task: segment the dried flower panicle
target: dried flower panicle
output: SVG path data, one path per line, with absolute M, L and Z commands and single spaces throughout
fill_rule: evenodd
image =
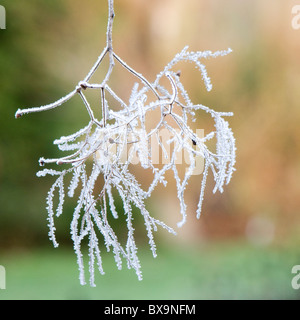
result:
M 192 52 L 186 47 L 158 74 L 154 82 L 150 82 L 123 61 L 114 51 L 112 45 L 112 29 L 114 17 L 113 0 L 108 0 L 109 10 L 107 32 L 107 44 L 96 62 L 85 78 L 79 82 L 73 91 L 54 103 L 37 108 L 17 110 L 16 119 L 27 113 L 44 111 L 58 107 L 78 94 L 90 117 L 89 123 L 74 134 L 56 139 L 54 143 L 61 151 L 71 153 L 59 159 L 40 159 L 40 165 L 55 163 L 59 165 L 68 165 L 59 170 L 46 168 L 36 173 L 39 177 L 50 175 L 56 178 L 47 196 L 49 236 L 55 247 L 59 246 L 55 234 L 55 217 L 62 215 L 66 195 L 73 197 L 78 194 L 77 204 L 74 210 L 71 226 L 71 234 L 78 263 L 81 284 L 86 284 L 82 250 L 83 241 L 88 238 L 89 274 L 90 286 L 95 286 L 95 264 L 101 274 L 104 274 L 99 241 L 99 232 L 103 237 L 106 249 L 113 252 L 117 267 L 121 270 L 124 258 L 128 268 L 133 268 L 141 281 L 142 275 L 133 228 L 134 212 L 137 208 L 143 218 L 153 256 L 156 257 L 156 246 L 154 240 L 154 233 L 159 226 L 176 235 L 174 230 L 161 221 L 151 216 L 146 206 L 145 202 L 160 183 L 167 185 L 167 173 L 171 171 L 175 179 L 182 219 L 178 224 L 179 228 L 185 223 L 187 206 L 184 198 L 185 190 L 194 171 L 199 157 L 205 160 L 196 216 L 200 217 L 208 172 L 212 172 L 215 182 L 214 192 L 218 191 L 223 192 L 223 186 L 229 183 L 234 171 L 235 159 L 235 140 L 228 123 L 224 118 L 234 115 L 230 112 L 219 112 L 200 104 L 193 104 L 181 80 L 181 75 L 176 68 L 179 62 L 192 62 L 199 70 L 208 92 L 213 88 L 203 60 L 228 55 L 232 50 L 216 51 Z M 120 64 L 138 80 L 133 87 L 129 100 L 124 102 L 108 83 L 116 63 Z M 196 111 L 206 112 L 214 120 L 215 130 L 200 138 L 191 127 L 191 122 L 195 121 Z M 126 217 L 127 236 L 126 243 L 122 245 L 109 222 L 111 217 L 118 219 L 120 214 L 116 208 L 116 197 L 120 198 L 123 205 L 123 212 Z M 131 165 L 135 156 L 141 167 L 153 173 L 153 179 L 148 189 L 142 188 L 136 177 Z M 96 119 L 85 93 L 88 90 L 99 90 L 102 118 Z M 110 65 L 102 83 L 92 83 L 91 78 L 108 54 Z M 176 159 L 177 152 L 184 152 L 188 155 L 189 163 L 183 177 L 180 176 Z M 154 162 L 151 145 L 154 139 L 161 151 L 169 159 L 162 165 Z M 159 135 L 164 129 L 170 138 L 166 143 L 173 145 L 172 151 L 167 153 Z M 160 115 L 150 130 L 146 123 L 147 115 L 155 111 Z M 216 147 L 214 152 L 208 148 L 207 141 L 216 138 Z M 118 112 L 112 108 L 110 100 L 119 106 Z M 54 196 L 58 190 L 58 205 L 54 206 Z M 163 83 L 167 78 L 171 89 L 167 90 Z M 71 179 L 65 188 L 66 177 L 71 175 Z M 103 181 L 98 191 L 99 181 Z

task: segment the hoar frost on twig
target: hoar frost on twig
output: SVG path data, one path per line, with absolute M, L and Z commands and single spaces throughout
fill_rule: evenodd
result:
M 223 192 L 223 186 L 229 183 L 234 170 L 235 158 L 235 139 L 227 121 L 223 117 L 234 115 L 229 112 L 218 112 L 200 104 L 193 104 L 180 78 L 180 74 L 174 71 L 174 67 L 180 62 L 191 62 L 198 68 L 208 92 L 213 88 L 203 60 L 226 55 L 232 50 L 216 51 L 192 52 L 186 47 L 158 74 L 154 82 L 149 81 L 129 66 L 114 52 L 112 44 L 112 30 L 114 15 L 113 0 L 108 0 L 109 9 L 106 46 L 87 75 L 69 94 L 55 102 L 38 108 L 23 109 L 16 112 L 16 119 L 27 113 L 45 111 L 58 107 L 78 94 L 90 117 L 89 123 L 77 132 L 54 141 L 60 150 L 66 152 L 74 152 L 69 155 L 58 159 L 40 159 L 40 166 L 53 163 L 70 165 L 67 169 L 58 170 L 46 169 L 37 172 L 38 177 L 51 175 L 57 178 L 50 189 L 47 198 L 49 236 L 56 248 L 58 244 L 56 239 L 54 218 L 62 215 L 66 192 L 69 197 L 73 197 L 77 188 L 81 187 L 71 223 L 71 234 L 78 262 L 81 284 L 85 284 L 85 278 L 82 248 L 84 239 L 88 239 L 90 285 L 94 287 L 94 267 L 97 263 L 99 272 L 104 275 L 98 233 L 102 234 L 107 251 L 112 250 L 117 267 L 121 270 L 124 257 L 128 268 L 134 268 L 139 280 L 143 279 L 138 257 L 133 224 L 133 209 L 137 208 L 143 218 L 153 256 L 156 257 L 156 247 L 153 234 L 159 226 L 176 235 L 174 230 L 159 220 L 151 216 L 145 205 L 145 200 L 150 197 L 159 183 L 167 184 L 166 174 L 171 170 L 175 178 L 182 219 L 178 224 L 180 228 L 186 221 L 186 203 L 184 197 L 185 190 L 196 166 L 196 157 L 202 157 L 205 161 L 196 217 L 200 217 L 207 176 L 210 169 L 215 181 L 214 192 L 218 191 Z M 116 62 L 136 77 L 139 82 L 134 85 L 128 102 L 123 101 L 108 84 Z M 164 154 L 164 146 L 158 134 L 162 129 L 167 130 L 172 138 L 169 142 L 174 146 L 169 156 L 169 161 L 162 166 L 157 166 L 152 157 L 150 140 L 155 139 Z M 119 218 L 115 203 L 116 195 L 122 200 L 127 227 L 127 238 L 125 246 L 121 244 L 108 219 L 109 214 L 115 219 Z M 198 137 L 190 126 L 190 121 L 194 121 L 197 109 L 211 116 L 215 123 L 215 130 L 203 137 Z M 136 154 L 142 167 L 153 171 L 153 180 L 148 189 L 144 191 L 129 165 Z M 86 90 L 99 90 L 101 100 L 102 120 L 96 118 L 85 94 Z M 109 67 L 102 83 L 92 83 L 90 80 L 107 55 L 109 59 Z M 181 179 L 176 161 L 176 154 L 182 151 L 187 152 L 189 159 L 189 165 L 185 173 Z M 154 110 L 159 111 L 160 118 L 152 129 L 147 129 L 145 117 Z M 213 153 L 205 143 L 213 138 L 216 138 L 216 149 Z M 107 96 L 120 106 L 119 111 L 113 111 L 108 101 Z M 171 93 L 162 85 L 163 79 L 168 79 L 171 89 Z M 64 184 L 67 175 L 73 175 L 66 191 Z M 95 194 L 96 184 L 102 179 L 102 189 Z M 58 189 L 58 206 L 54 208 L 54 194 Z M 130 144 L 131 148 L 124 161 L 123 156 Z M 87 165 L 92 162 L 92 168 L 88 174 Z M 167 119 L 172 119 L 173 127 Z M 155 99 L 149 99 L 150 93 Z

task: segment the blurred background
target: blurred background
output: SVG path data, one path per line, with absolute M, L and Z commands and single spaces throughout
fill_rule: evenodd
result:
M 192 51 L 234 49 L 230 55 L 207 61 L 207 69 L 213 84 L 213 90 L 207 93 L 198 73 L 193 71 L 184 79 L 193 101 L 220 110 L 234 112 L 234 117 L 228 119 L 237 140 L 237 170 L 223 194 L 212 194 L 212 181 L 208 182 L 201 219 L 195 217 L 201 176 L 194 176 L 187 196 L 189 207 L 188 223 L 179 230 L 177 238 L 160 230 L 156 238 L 158 257 L 153 260 L 145 238 L 140 237 L 139 246 L 144 280 L 140 283 L 132 270 L 117 271 L 111 254 L 104 254 L 105 276 L 96 276 L 97 288 L 81 287 L 78 280 L 76 260 L 70 240 L 69 228 L 74 202 L 67 201 L 64 215 L 58 219 L 57 232 L 60 248 L 54 249 L 48 239 L 47 216 L 45 198 L 51 184 L 52 178 L 36 178 L 40 156 L 55 157 L 59 155 L 52 141 L 60 136 L 69 134 L 83 126 L 88 118 L 79 101 L 75 100 L 58 109 L 28 116 L 15 120 L 14 115 L 18 108 L 39 106 L 56 100 L 72 90 L 79 80 L 83 79 L 105 45 L 107 17 L 107 4 L 105 0 L 74 0 L 14 1 L 2 0 L 0 4 L 6 8 L 6 30 L 0 30 L 0 262 L 6 269 L 6 290 L 0 290 L 0 299 L 267 299 L 299 299 L 300 291 L 292 288 L 292 267 L 300 263 L 300 89 L 300 31 L 292 28 L 292 7 L 300 2 L 291 0 L 229 0 L 225 2 L 220 0 L 115 0 L 114 49 L 119 56 L 150 80 L 187 44 Z M 155 196 L 150 205 L 152 214 L 174 227 L 180 219 L 176 193 L 166 192 Z M 125 95 L 129 89 L 122 72 L 114 77 L 116 83 L 121 83 Z

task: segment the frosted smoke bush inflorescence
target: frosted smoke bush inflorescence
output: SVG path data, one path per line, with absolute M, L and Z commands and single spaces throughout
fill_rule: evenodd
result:
M 56 180 L 50 189 L 47 198 L 49 236 L 55 247 L 59 246 L 55 234 L 55 217 L 62 216 L 65 196 L 74 197 L 76 189 L 78 197 L 71 224 L 71 234 L 78 262 L 81 284 L 86 284 L 82 249 L 83 243 L 88 242 L 89 270 L 90 285 L 95 286 L 94 276 L 95 264 L 102 275 L 104 274 L 99 243 L 99 233 L 103 236 L 106 250 L 113 252 L 117 267 L 121 269 L 125 257 L 128 268 L 133 268 L 141 281 L 142 277 L 141 268 L 137 253 L 137 247 L 134 235 L 133 214 L 137 209 L 143 218 L 153 256 L 157 256 L 153 233 L 160 227 L 165 228 L 168 232 L 176 234 L 174 230 L 159 220 L 151 216 L 144 203 L 160 183 L 167 185 L 167 173 L 171 172 L 175 179 L 182 219 L 177 226 L 182 226 L 186 220 L 186 203 L 184 198 L 185 190 L 196 166 L 196 160 L 200 157 L 204 159 L 202 182 L 200 187 L 197 217 L 200 216 L 208 172 L 212 172 L 215 182 L 214 192 L 223 190 L 224 185 L 229 183 L 234 170 L 235 158 L 235 139 L 225 117 L 234 115 L 229 112 L 219 112 L 200 104 L 193 104 L 180 78 L 180 73 L 174 71 L 174 67 L 180 62 L 192 62 L 200 72 L 207 90 L 211 91 L 212 85 L 203 61 L 210 58 L 227 55 L 231 50 L 218 51 L 190 52 L 186 46 L 157 76 L 154 82 L 149 81 L 124 62 L 115 52 L 112 45 L 112 30 L 114 15 L 113 0 L 108 0 L 109 9 L 106 46 L 86 77 L 80 81 L 73 91 L 54 103 L 36 108 L 17 110 L 16 118 L 28 113 L 44 111 L 58 107 L 78 94 L 90 117 L 89 123 L 77 132 L 54 141 L 60 151 L 72 153 L 59 159 L 40 159 L 40 166 L 55 163 L 59 166 L 64 165 L 62 170 L 45 169 L 36 173 L 39 177 L 49 175 L 54 176 Z M 123 101 L 109 83 L 110 77 L 117 62 L 137 79 L 128 101 Z M 197 136 L 189 124 L 195 120 L 196 111 L 201 111 L 211 116 L 215 124 L 215 130 L 202 137 Z M 127 235 L 125 244 L 121 244 L 109 221 L 110 218 L 119 219 L 115 201 L 116 197 L 121 199 L 127 227 Z M 154 178 L 147 189 L 142 188 L 130 165 L 136 156 L 140 165 L 145 170 L 152 171 Z M 96 119 L 85 93 L 88 89 L 99 91 L 102 119 Z M 102 65 L 103 60 L 107 55 L 109 59 L 109 67 L 102 83 L 93 83 L 91 79 L 96 70 Z M 183 176 L 179 174 L 176 156 L 181 150 L 188 154 L 189 164 Z M 153 159 L 151 143 L 154 139 L 162 153 L 169 160 L 159 166 Z M 168 143 L 173 145 L 172 151 L 168 153 L 160 137 L 161 130 L 167 131 L 170 137 Z M 146 124 L 146 119 L 154 111 L 160 115 L 150 130 Z M 214 152 L 208 148 L 207 142 L 213 138 L 217 141 Z M 67 174 L 71 179 L 65 188 Z M 163 84 L 167 81 L 169 90 Z M 55 193 L 59 199 L 54 201 Z M 110 107 L 113 100 L 114 108 Z M 119 108 L 116 112 L 116 104 Z

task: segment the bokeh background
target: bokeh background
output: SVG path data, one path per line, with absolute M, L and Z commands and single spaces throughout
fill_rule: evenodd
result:
M 0 299 L 257 299 L 296 299 L 300 297 L 300 291 L 292 288 L 292 267 L 300 263 L 300 107 L 300 31 L 292 28 L 292 7 L 300 2 L 295 0 L 209 0 L 115 0 L 114 49 L 126 62 L 151 80 L 187 43 L 192 50 L 216 50 L 232 48 L 233 54 L 206 62 L 214 87 L 210 93 L 206 92 L 197 72 L 190 72 L 185 80 L 193 101 L 221 110 L 234 112 L 235 116 L 229 119 L 237 141 L 237 169 L 231 182 L 222 194 L 212 195 L 212 184 L 209 180 L 201 220 L 195 218 L 201 176 L 194 177 L 188 196 L 189 212 L 188 221 L 175 237 L 162 231 L 157 233 L 158 258 L 152 259 L 146 238 L 140 237 L 139 244 L 144 280 L 140 283 L 132 270 L 117 271 L 110 254 L 104 254 L 105 276 L 96 276 L 97 288 L 79 286 L 76 260 L 69 234 L 73 202 L 68 202 L 63 216 L 59 218 L 57 232 L 61 246 L 55 250 L 48 239 L 45 197 L 51 185 L 51 178 L 36 178 L 40 156 L 53 157 L 58 155 L 52 141 L 81 127 L 87 118 L 84 110 L 75 102 L 55 110 L 14 120 L 14 114 L 18 108 L 42 105 L 56 100 L 70 91 L 85 76 L 104 46 L 107 18 L 107 4 L 105 0 L 43 0 L 12 0 L 0 2 L 6 9 L 7 29 L 0 31 L 0 263 L 6 268 L 6 290 L 0 290 Z M 176 193 L 164 192 L 154 198 L 151 204 L 152 213 L 174 227 L 180 219 Z M 114 78 L 126 95 L 129 89 L 122 72 Z

